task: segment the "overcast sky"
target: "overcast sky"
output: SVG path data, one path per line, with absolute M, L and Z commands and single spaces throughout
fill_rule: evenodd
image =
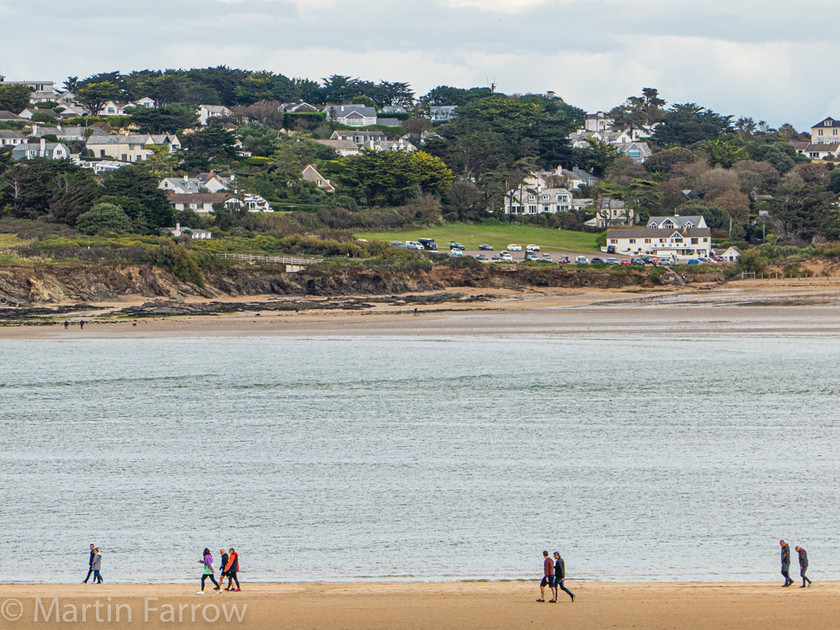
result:
M 840 93 L 833 66 L 840 57 L 840 42 L 831 25 L 840 23 L 840 0 L 167 0 L 0 0 L 0 72 L 9 80 L 53 79 L 59 86 L 70 74 L 83 78 L 97 72 L 217 66 L 269 71 L 317 80 L 335 73 L 367 80 L 408 81 L 419 96 L 439 85 L 466 87 L 495 85 L 504 94 L 553 91 L 571 104 L 592 111 L 611 108 L 645 87 L 655 87 L 668 103 L 694 102 L 723 114 L 750 117 L 777 126 L 788 121 L 802 131 L 829 115 L 840 118 Z

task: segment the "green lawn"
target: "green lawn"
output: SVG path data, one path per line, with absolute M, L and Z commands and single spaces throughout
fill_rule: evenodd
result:
M 532 226 L 510 225 L 489 225 L 455 223 L 446 225 L 401 232 L 355 232 L 354 237 L 368 240 L 397 241 L 416 240 L 420 238 L 434 238 L 440 249 L 447 249 L 450 241 L 457 241 L 469 249 L 476 250 L 480 244 L 489 244 L 497 250 L 505 249 L 508 244 L 515 243 L 524 246 L 532 243 L 549 250 L 580 252 L 599 251 L 596 242 L 597 234 Z

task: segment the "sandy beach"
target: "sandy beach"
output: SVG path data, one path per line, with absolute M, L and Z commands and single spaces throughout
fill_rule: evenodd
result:
M 311 308 L 295 311 L 270 310 L 269 306 L 284 301 L 291 304 L 295 298 L 260 296 L 233 299 L 255 305 L 253 311 L 219 315 L 125 318 L 113 318 L 113 311 L 148 300 L 132 295 L 117 302 L 47 319 L 37 325 L 12 325 L 0 327 L 0 338 L 60 338 L 64 337 L 113 338 L 231 336 L 308 336 L 403 335 L 419 336 L 456 335 L 499 335 L 637 334 L 697 332 L 725 333 L 768 332 L 840 332 L 840 278 L 817 278 L 797 280 L 756 280 L 678 289 L 647 290 L 551 289 L 530 292 L 459 290 L 460 299 L 415 307 L 411 302 L 390 304 L 373 302 L 361 309 Z M 80 330 L 78 320 L 85 319 L 84 331 Z M 72 325 L 65 331 L 62 323 L 65 319 Z
M 50 627 L 89 627 L 206 628 L 225 623 L 250 628 L 325 629 L 424 629 L 447 628 L 491 630 L 550 626 L 590 630 L 638 628 L 695 630 L 720 628 L 750 630 L 835 628 L 840 611 L 840 583 L 816 583 L 810 589 L 780 588 L 780 583 L 746 584 L 653 583 L 647 584 L 566 582 L 577 595 L 574 604 L 564 595 L 557 604 L 536 602 L 537 582 L 271 584 L 244 584 L 242 593 L 208 592 L 196 596 L 196 585 L 5 585 L 0 599 L 1 627 L 28 629 Z

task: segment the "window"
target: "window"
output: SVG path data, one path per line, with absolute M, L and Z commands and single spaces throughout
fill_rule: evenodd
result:
M 652 239 L 647 238 L 645 239 L 644 240 L 645 244 L 650 244 L 652 240 Z
M 822 136 L 823 135 L 823 131 L 824 130 L 820 129 L 819 128 L 817 136 L 818 134 L 818 136 Z
M 629 242 L 630 244 L 634 244 L 636 243 L 636 239 L 631 238 L 630 240 L 629 238 Z
M 698 244 L 699 240 L 698 238 L 691 238 L 691 244 Z
M 529 205 L 528 207 L 528 211 L 531 213 L 536 213 L 537 209 L 537 206 L 535 205 Z
M 640 157 L 641 153 L 640 150 L 636 149 L 632 149 L 628 151 L 628 156 L 632 158 L 636 158 Z

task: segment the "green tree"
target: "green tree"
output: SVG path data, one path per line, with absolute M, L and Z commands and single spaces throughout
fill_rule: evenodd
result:
M 129 115 L 133 123 L 137 124 L 141 132 L 154 134 L 169 133 L 178 133 L 184 129 L 196 125 L 198 121 L 197 114 L 195 107 L 186 103 L 174 103 L 155 108 L 135 107 L 125 107 L 125 113 Z
M 114 82 L 107 80 L 103 80 L 98 82 L 86 83 L 77 89 L 76 96 L 76 101 L 92 116 L 98 116 L 105 104 L 109 101 L 118 99 L 121 93 L 120 87 Z
M 27 85 L 13 84 L 11 85 L 0 85 L 0 110 L 10 111 L 15 114 L 18 114 L 28 107 L 32 90 Z
M 4 213 L 17 218 L 36 219 L 41 218 L 70 225 L 74 224 L 77 216 L 88 210 L 99 193 L 98 187 L 91 171 L 74 165 L 66 160 L 52 160 L 44 158 L 24 160 L 8 166 L 0 176 L 0 208 L 5 208 Z
M 614 146 L 595 138 L 586 138 L 585 141 L 589 146 L 581 151 L 581 159 L 584 167 L 591 171 L 596 177 L 600 177 L 609 166 L 616 160 L 618 153 Z
M 76 228 L 83 233 L 91 235 L 102 233 L 119 234 L 128 234 L 133 230 L 131 221 L 124 211 L 119 206 L 109 203 L 97 203 L 89 211 L 79 215 L 76 221 Z
M 731 130 L 731 116 L 724 116 L 692 103 L 672 105 L 664 114 L 661 122 L 656 128 L 651 138 L 653 142 L 661 146 L 689 146 L 705 140 L 714 140 Z
M 837 196 L 819 184 L 783 184 L 776 188 L 772 198 L 763 202 L 763 208 L 769 211 L 778 228 L 780 237 L 787 240 L 810 242 L 816 236 L 834 240 L 840 237 L 840 218 L 837 207 Z
M 236 138 L 233 132 L 226 129 L 224 123 L 212 117 L 205 127 L 185 137 L 182 142 L 182 146 L 187 155 L 193 158 L 198 157 L 210 162 L 227 161 L 235 158 L 237 154 L 236 149 Z
M 121 207 L 131 220 L 135 231 L 156 234 L 161 227 L 171 226 L 174 221 L 174 213 L 164 192 L 158 189 L 158 180 L 143 163 L 123 167 L 110 173 L 103 179 L 102 188 L 104 195 L 101 201 L 106 201 Z
M 722 138 L 704 141 L 701 145 L 702 150 L 707 154 L 710 166 L 720 165 L 726 168 L 731 168 L 736 162 L 749 159 L 749 155 L 747 151 L 738 141 L 733 138 L 722 139 Z

